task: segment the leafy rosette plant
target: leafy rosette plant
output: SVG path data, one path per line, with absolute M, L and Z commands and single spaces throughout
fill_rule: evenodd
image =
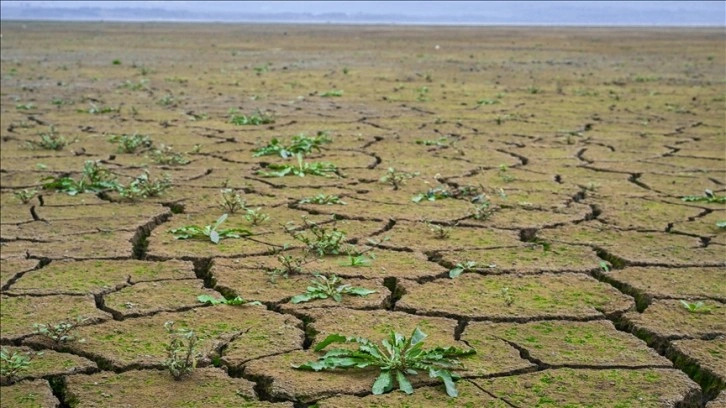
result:
M 443 381 L 448 395 L 452 397 L 459 396 L 454 380 L 461 378 L 450 370 L 463 368 L 457 358 L 477 354 L 474 349 L 461 349 L 454 347 L 438 347 L 427 350 L 423 349 L 423 340 L 428 336 L 416 326 L 410 338 L 393 331 L 389 334 L 389 338 L 382 341 L 382 348 L 367 339 L 359 337 L 348 337 L 338 334 L 331 334 L 315 347 L 315 351 L 320 351 L 331 344 L 338 343 L 342 344 L 355 343 L 359 346 L 357 350 L 343 349 L 339 348 L 330 350 L 316 361 L 306 363 L 292 368 L 315 371 L 335 369 L 345 369 L 379 367 L 381 372 L 372 386 L 372 393 L 378 395 L 391 391 L 397 383 L 400 390 L 408 394 L 413 394 L 413 387 L 406 375 L 417 375 L 419 371 L 427 372 L 431 378 L 439 378 Z

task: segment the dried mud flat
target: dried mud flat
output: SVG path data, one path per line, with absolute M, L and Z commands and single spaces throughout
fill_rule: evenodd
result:
M 3 23 L 1 112 L 0 341 L 9 350 L 43 350 L 19 376 L 2 378 L 1 407 L 199 406 L 214 407 L 451 407 L 725 407 L 726 394 L 726 233 L 716 223 L 726 220 L 725 204 L 683 200 L 683 196 L 726 195 L 726 126 L 725 37 L 722 30 L 462 28 L 128 24 Z M 442 386 L 421 375 L 414 380 L 415 394 L 371 395 L 374 371 L 306 373 L 290 366 L 316 358 L 311 346 L 335 332 L 381 340 L 391 328 L 407 334 L 417 325 L 430 335 L 427 344 L 473 347 L 480 353 L 465 361 L 458 401 L 447 397 Z M 23 205 L 14 193 L 41 187 L 41 177 L 78 176 L 86 160 L 96 160 L 127 184 L 147 168 L 153 178 L 168 173 L 173 185 L 163 195 L 131 202 L 107 192 L 74 195 L 44 190 Z M 276 250 L 299 257 L 303 245 L 282 227 L 289 221 L 301 226 L 303 218 L 344 231 L 349 244 L 362 248 L 372 239 L 380 242 L 370 266 L 344 266 L 345 256 L 328 256 L 307 262 L 298 273 L 270 282 L 267 272 L 279 266 Z M 336 164 L 336 177 L 262 177 L 257 171 L 284 160 L 274 156 L 253 157 L 252 150 L 272 141 L 326 132 L 333 141 L 304 159 Z M 224 212 L 217 204 L 222 186 L 237 189 L 249 205 L 269 214 L 270 220 L 253 226 L 240 214 L 231 215 L 224 225 L 251 229 L 253 236 L 219 242 L 175 240 L 169 230 L 190 224 L 209 225 Z M 177 382 L 163 369 L 166 320 L 195 329 L 207 354 L 191 377 Z M 291 304 L 315 271 L 337 274 L 352 284 L 377 290 L 369 296 Z M 108 138 L 136 132 L 186 155 L 188 165 L 163 165 L 152 162 L 149 148 L 122 154 Z M 56 322 L 85 316 L 76 336 L 85 340 L 56 346 L 33 332 L 33 324 Z M 73 143 L 58 151 L 26 148 L 50 128 Z M 195 297 L 204 294 L 259 300 L 263 306 L 203 305 Z M 259 110 L 273 115 L 274 124 L 233 125 L 230 108 L 248 116 Z M 419 174 L 397 189 L 379 181 L 389 168 Z M 439 185 L 456 196 L 416 204 L 411 198 Z M 345 204 L 300 203 L 318 194 L 337 195 Z M 490 205 L 477 215 L 471 196 L 484 193 Z M 477 264 L 452 280 L 447 271 L 466 261 Z M 706 312 L 689 312 L 680 301 L 705 303 Z M 437 237 L 430 224 L 450 229 L 446 238 Z

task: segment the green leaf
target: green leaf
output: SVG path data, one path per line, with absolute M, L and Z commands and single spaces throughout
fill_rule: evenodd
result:
M 216 305 L 218 304 L 225 303 L 225 300 L 216 298 L 211 295 L 199 295 L 198 297 L 197 295 L 197 300 L 202 303 L 208 303 L 212 305 Z
M 364 288 L 354 287 L 350 287 L 345 290 L 344 293 L 359 296 L 366 296 L 373 293 L 377 293 L 375 292 L 377 291 Z
M 332 334 L 328 336 L 324 339 L 324 340 L 316 345 L 315 350 L 316 351 L 320 351 L 329 345 L 335 343 L 344 343 L 348 342 L 346 337 L 339 334 Z
M 291 299 L 291 303 L 296 304 L 309 301 L 315 299 L 319 298 L 319 295 L 316 293 L 305 293 L 303 294 L 297 295 L 292 297 Z
M 451 279 L 455 278 L 459 276 L 463 273 L 464 269 L 463 267 L 455 267 L 449 271 L 449 276 Z
M 413 388 L 411 384 L 404 374 L 400 371 L 396 371 L 396 377 L 399 385 L 399 389 L 409 395 L 413 393 Z
M 446 390 L 447 394 L 451 397 L 458 397 L 458 392 L 456 386 L 452 378 L 451 373 L 447 370 L 439 370 L 431 369 L 429 372 L 431 378 L 439 378 L 443 380 Z
M 414 330 L 411 337 L 410 344 L 412 345 L 416 345 L 424 340 L 427 336 L 424 332 L 420 330 L 418 326 L 414 329 Z
M 218 244 L 220 240 L 220 236 L 218 232 L 213 230 L 210 234 L 210 239 L 213 243 Z
M 382 371 L 381 373 L 375 381 L 372 387 L 372 393 L 375 395 L 380 395 L 385 392 L 390 391 L 393 387 L 393 381 L 392 376 L 390 371 Z

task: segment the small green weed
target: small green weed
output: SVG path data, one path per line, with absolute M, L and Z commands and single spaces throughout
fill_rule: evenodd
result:
M 221 225 L 229 216 L 225 213 L 216 220 L 214 224 L 207 225 L 203 228 L 196 225 L 189 225 L 173 229 L 170 231 L 176 239 L 209 239 L 212 243 L 217 244 L 223 239 L 234 239 L 253 234 L 248 230 L 239 228 L 223 229 L 218 229 Z
M 237 296 L 231 299 L 221 298 L 216 298 L 210 295 L 197 295 L 197 300 L 202 303 L 213 305 L 223 304 L 235 306 L 248 305 L 263 305 L 257 301 L 250 302 L 245 300 L 241 297 Z
M 120 111 L 120 108 L 115 108 L 107 106 L 103 106 L 99 107 L 93 103 L 89 103 L 91 107 L 86 110 L 82 109 L 78 109 L 77 112 L 82 113 L 86 113 L 95 115 L 97 114 L 116 113 Z
M 433 224 L 425 220 L 425 223 L 429 229 L 429 230 L 433 235 L 436 239 L 448 239 L 452 231 L 452 228 L 436 224 Z
M 719 196 L 714 194 L 710 189 L 706 189 L 703 196 L 685 196 L 681 199 L 686 202 L 696 202 L 717 203 L 726 203 L 726 196 Z
M 418 139 L 414 142 L 419 145 L 430 146 L 436 146 L 438 147 L 449 146 L 449 141 L 447 137 L 440 137 L 439 139 L 431 140 L 426 140 Z
M 353 267 L 369 267 L 374 259 L 375 259 L 375 255 L 371 252 L 367 257 L 365 254 L 347 254 L 347 262 L 343 262 L 339 263 L 340 266 Z
M 244 218 L 254 226 L 258 225 L 269 220 L 270 216 L 267 214 L 262 212 L 260 208 L 253 209 L 251 208 L 245 208 L 246 212 Z
M 335 204 L 340 205 L 345 205 L 347 204 L 337 196 L 322 193 L 312 197 L 305 198 L 299 201 L 300 204 L 305 204 L 307 203 L 323 205 L 331 205 Z
M 451 279 L 455 278 L 459 276 L 465 272 L 472 272 L 478 265 L 478 263 L 473 261 L 468 261 L 461 263 L 457 263 L 449 272 L 449 276 Z
M 28 203 L 37 195 L 38 191 L 37 189 L 25 189 L 21 190 L 12 192 L 14 196 L 18 199 L 24 204 Z
M 504 164 L 500 164 L 499 168 L 498 169 L 498 175 L 500 179 L 506 183 L 509 183 L 515 181 L 516 179 L 509 171 L 509 170 L 508 166 Z
M 681 305 L 688 311 L 691 313 L 698 313 L 709 314 L 712 310 L 712 308 L 708 306 L 703 302 L 699 301 L 695 303 L 691 303 L 684 300 L 680 300 Z
M 267 272 L 271 283 L 275 283 L 278 277 L 282 277 L 286 279 L 291 275 L 302 273 L 302 267 L 306 261 L 304 257 L 297 257 L 290 255 L 278 255 L 277 259 L 280 263 L 282 267 L 275 268 Z
M 168 321 L 164 323 L 164 327 L 170 337 L 170 342 L 164 346 L 167 352 L 167 357 L 162 364 L 166 367 L 175 380 L 180 380 L 184 377 L 191 374 L 197 366 L 197 360 L 203 356 L 197 349 L 198 339 L 194 331 L 185 328 L 173 329 L 174 321 Z
M 249 115 L 239 114 L 232 110 L 230 118 L 230 123 L 241 126 L 244 125 L 260 125 L 271 124 L 275 123 L 275 118 L 270 114 L 266 112 L 257 111 L 254 113 Z
M 342 97 L 344 93 L 344 91 L 343 90 L 333 89 L 320 94 L 321 97 Z
M 226 213 L 233 214 L 242 209 L 246 208 L 246 203 L 241 197 L 234 189 L 229 188 L 225 188 L 221 190 L 221 200 L 219 201 L 219 205 Z
M 309 137 L 302 133 L 297 135 L 293 136 L 290 143 L 285 145 L 278 139 L 274 138 L 265 146 L 253 150 L 253 157 L 258 157 L 270 155 L 278 155 L 283 158 L 286 159 L 297 154 L 309 154 L 314 150 L 320 153 L 322 145 L 332 143 L 332 141 L 327 132 L 319 131 L 316 136 Z
M 178 152 L 174 152 L 170 146 L 161 145 L 158 149 L 151 151 L 149 155 L 150 160 L 156 164 L 161 165 L 185 165 L 191 162 L 182 153 Z
M 73 334 L 77 327 L 89 319 L 79 316 L 74 320 L 62 321 L 54 324 L 50 323 L 44 324 L 39 324 L 37 323 L 33 324 L 34 333 L 48 338 L 54 341 L 58 345 L 59 345 L 77 340 L 75 335 Z
M 109 138 L 109 142 L 119 145 L 117 149 L 118 153 L 134 153 L 141 148 L 146 149 L 152 146 L 153 142 L 148 135 L 141 135 L 137 133 L 130 135 L 125 134 L 123 135 L 114 135 Z
M 331 298 L 337 302 L 341 302 L 343 295 L 364 296 L 377 292 L 374 290 L 350 286 L 349 284 L 343 284 L 341 279 L 334 275 L 327 277 L 321 274 L 314 274 L 315 278 L 311 280 L 312 285 L 307 287 L 306 293 L 291 297 L 291 303 L 296 304 L 306 302 L 316 299 L 324 299 Z
M 315 252 L 318 256 L 333 255 L 337 255 L 342 253 L 342 246 L 346 236 L 345 232 L 339 230 L 334 225 L 332 230 L 318 224 L 314 223 L 308 221 L 307 217 L 303 217 L 303 222 L 307 228 L 303 230 L 295 230 L 289 225 L 285 228 L 291 233 L 295 239 L 305 244 L 308 251 Z
M 119 186 L 115 176 L 108 170 L 104 168 L 96 161 L 89 160 L 85 162 L 81 178 L 77 181 L 68 176 L 54 177 L 51 176 L 41 179 L 43 183 L 43 189 L 63 191 L 72 196 L 80 193 L 89 192 L 99 192 L 107 190 L 117 190 Z
M 405 185 L 407 180 L 411 179 L 419 175 L 419 172 L 412 173 L 401 171 L 399 171 L 394 168 L 389 167 L 386 174 L 379 179 L 379 182 L 393 186 L 393 190 L 398 190 L 399 187 Z
M 411 198 L 414 203 L 419 203 L 424 200 L 429 201 L 433 201 L 452 197 L 451 192 L 446 188 L 442 186 L 438 186 L 430 189 L 425 192 L 417 194 Z
M 172 186 L 171 180 L 167 174 L 157 179 L 151 179 L 148 171 L 144 169 L 144 173 L 135 178 L 129 185 L 125 187 L 120 185 L 116 189 L 122 197 L 129 200 L 136 200 L 144 198 L 157 197 L 161 195 Z
M 406 375 L 417 375 L 419 370 L 427 372 L 431 378 L 439 378 L 443 381 L 448 395 L 452 397 L 459 396 L 454 380 L 460 377 L 450 370 L 463 367 L 458 358 L 477 354 L 474 349 L 465 350 L 454 347 L 438 347 L 431 349 L 423 349 L 423 340 L 428 336 L 416 326 L 408 340 L 404 335 L 391 331 L 388 338 L 382 341 L 383 349 L 368 339 L 357 337 L 348 337 L 338 334 L 332 334 L 316 345 L 315 350 L 319 352 L 331 344 L 357 343 L 358 350 L 342 349 L 332 349 L 315 361 L 292 367 L 297 369 L 314 371 L 374 367 L 380 368 L 381 372 L 373 384 L 371 393 L 378 395 L 391 391 L 397 382 L 400 390 L 411 395 L 415 390 Z
M 70 144 L 76 141 L 69 141 L 65 138 L 57 133 L 54 126 L 51 125 L 48 132 L 42 132 L 38 133 L 39 140 L 26 141 L 25 147 L 32 150 L 47 150 L 60 151 Z
M 6 377 L 11 380 L 16 378 L 29 367 L 33 357 L 42 356 L 43 352 L 22 352 L 9 349 L 3 346 L 0 350 L 0 376 Z
M 292 175 L 303 177 L 306 175 L 312 175 L 326 177 L 334 177 L 329 174 L 334 174 L 338 171 L 334 164 L 326 162 L 304 162 L 301 153 L 296 154 L 297 160 L 297 165 L 279 164 L 270 164 L 267 166 L 267 170 L 259 170 L 256 174 L 266 177 L 282 177 Z

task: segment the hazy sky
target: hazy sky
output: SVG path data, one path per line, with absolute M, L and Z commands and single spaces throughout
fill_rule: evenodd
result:
M 572 23 L 586 24 L 607 21 L 614 23 L 656 25 L 726 25 L 726 1 L 510 1 L 421 1 L 417 2 L 399 1 L 210 1 L 203 2 L 195 1 L 22 1 L 2 0 L 2 7 L 21 5 L 36 8 L 59 7 L 72 9 L 82 7 L 102 8 L 109 10 L 114 8 L 161 9 L 196 12 L 231 12 L 235 11 L 253 13 L 301 13 L 318 14 L 331 13 L 393 15 L 432 18 L 447 16 L 482 16 L 482 22 L 492 21 L 518 23 L 517 20 L 547 24 Z

